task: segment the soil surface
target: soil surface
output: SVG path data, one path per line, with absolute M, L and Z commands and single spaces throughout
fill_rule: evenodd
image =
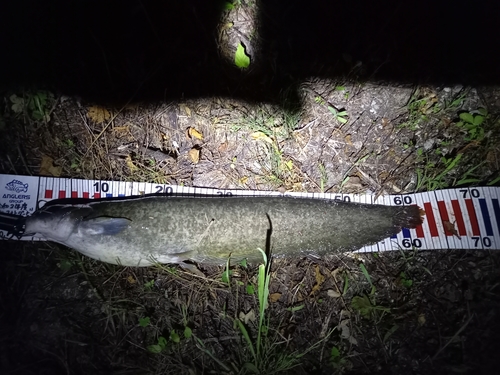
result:
M 194 22 L 203 7 L 189 10 L 192 23 L 186 24 L 171 14 L 169 20 L 204 48 L 198 50 L 174 43 L 168 46 L 180 52 L 175 63 L 157 52 L 157 42 L 142 45 L 141 38 L 152 40 L 160 16 L 147 7 L 122 10 L 121 20 L 135 20 L 127 48 L 137 47 L 139 52 L 123 57 L 113 39 L 100 40 L 99 30 L 112 27 L 92 18 L 95 30 L 93 55 L 67 48 L 60 61 L 61 81 L 34 74 L 27 82 L 13 78 L 1 87 L 0 130 L 0 173 L 148 182 L 229 189 L 382 194 L 405 193 L 474 185 L 500 185 L 500 89 L 485 82 L 497 83 L 488 61 L 482 73 L 470 68 L 487 56 L 464 57 L 457 64 L 452 43 L 446 63 L 438 64 L 429 55 L 422 61 L 436 63 L 436 70 L 421 70 L 422 76 L 401 73 L 420 69 L 410 49 L 395 37 L 393 50 L 353 36 L 352 41 L 363 46 L 351 53 L 346 42 L 336 52 L 323 55 L 316 51 L 335 34 L 316 27 L 309 13 L 322 16 L 317 22 L 325 22 L 329 13 L 315 2 L 303 14 L 294 1 L 276 8 L 240 1 Z M 64 247 L 44 242 L 4 241 L 0 253 L 0 367 L 2 374 L 253 374 L 257 373 L 344 374 L 492 374 L 498 372 L 500 344 L 500 254 L 494 251 L 436 250 L 332 255 L 322 259 L 278 258 L 271 262 L 268 306 L 259 345 L 258 266 L 236 265 L 227 276 L 226 268 L 197 265 L 203 276 L 172 266 L 141 268 L 121 267 L 97 262 Z M 246 69 L 235 66 L 234 58 L 240 42 L 251 63 Z M 287 25 L 300 25 L 300 14 L 306 18 L 307 33 Z M 386 53 L 402 50 L 411 56 L 388 59 Z M 440 51 L 435 41 L 425 37 L 428 51 Z M 171 86 L 158 86 L 164 77 L 175 79 Z M 390 11 L 401 17 L 402 7 Z M 378 29 L 389 40 L 385 27 Z

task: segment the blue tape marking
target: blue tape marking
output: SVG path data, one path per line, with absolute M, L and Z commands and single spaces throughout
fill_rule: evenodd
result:
M 106 193 L 106 197 L 109 198 L 113 197 L 113 194 L 111 193 Z
M 407 228 L 402 228 L 403 239 L 404 238 L 411 238 L 410 230 Z M 397 239 L 397 234 L 390 236 L 391 239 Z
M 500 233 L 500 209 L 499 200 L 497 199 L 492 199 L 493 207 L 497 224 L 498 230 Z
M 118 197 L 125 197 L 125 194 L 118 194 Z
M 491 221 L 490 219 L 486 201 L 485 199 L 479 199 L 479 202 L 483 219 L 485 226 L 486 232 L 488 236 L 493 236 L 493 231 Z

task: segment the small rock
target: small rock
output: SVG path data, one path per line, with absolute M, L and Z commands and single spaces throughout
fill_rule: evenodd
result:
M 426 140 L 424 144 L 424 148 L 426 151 L 430 150 L 433 146 L 435 142 L 435 140 L 431 138 L 431 139 Z
M 357 141 L 353 143 L 353 146 L 357 149 L 355 150 L 360 150 L 363 146 L 363 142 L 359 141 Z

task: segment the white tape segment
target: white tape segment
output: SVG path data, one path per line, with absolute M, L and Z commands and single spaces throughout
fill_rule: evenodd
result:
M 401 205 L 417 205 L 425 211 L 424 223 L 415 229 L 404 228 L 399 234 L 373 245 L 362 248 L 358 252 L 372 252 L 415 248 L 424 250 L 441 249 L 469 249 L 500 250 L 500 187 L 474 187 L 468 188 L 449 189 L 423 193 L 396 195 L 387 195 L 376 197 L 372 195 L 321 193 L 285 193 L 284 195 L 301 197 L 335 199 L 370 204 Z M 94 199 L 98 198 L 136 196 L 147 194 L 165 194 L 173 197 L 179 194 L 197 197 L 206 195 L 227 196 L 247 195 L 258 196 L 284 196 L 278 192 L 243 190 L 220 190 L 212 188 L 201 188 L 138 182 L 125 182 L 7 175 L 0 174 L 0 211 L 25 216 L 29 215 L 50 200 L 64 198 L 85 198 Z M 5 238 L 7 233 L 0 231 L 0 238 Z M 35 240 L 40 238 L 24 237 L 23 240 Z

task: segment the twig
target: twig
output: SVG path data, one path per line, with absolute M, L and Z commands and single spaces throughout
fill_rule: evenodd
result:
M 318 119 L 315 119 L 313 120 L 307 124 L 300 128 L 294 130 L 294 132 L 300 132 L 313 125 L 317 120 Z

